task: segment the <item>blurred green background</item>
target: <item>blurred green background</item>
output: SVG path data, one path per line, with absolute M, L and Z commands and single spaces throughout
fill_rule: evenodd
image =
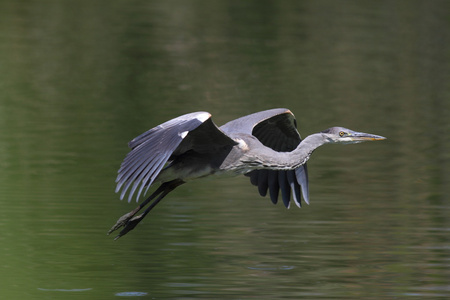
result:
M 215 298 L 254 299 L 365 299 L 427 297 L 450 297 L 449 177 L 450 127 L 450 1 L 208 1 L 204 0 L 134 1 L 0 1 L 0 298 L 5 299 L 109 299 L 118 296 L 153 298 L 208 299 Z M 144 131 L 178 115 L 201 110 L 211 112 L 217 125 L 250 113 L 277 107 L 288 107 L 296 116 L 302 137 L 335 125 L 386 136 L 387 141 L 350 146 L 326 146 L 316 151 L 309 163 L 311 205 L 301 209 L 273 206 L 268 198 L 261 198 L 246 177 L 208 179 L 190 183 L 170 194 L 135 231 L 115 242 L 105 234 L 118 217 L 135 207 L 114 194 L 116 171 L 128 151 L 127 142 Z

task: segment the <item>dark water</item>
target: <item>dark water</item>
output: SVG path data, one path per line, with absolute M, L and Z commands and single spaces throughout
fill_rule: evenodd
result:
M 0 299 L 109 299 L 117 297 L 200 299 L 222 298 L 243 299 L 347 299 L 450 298 L 450 138 L 450 1 L 1 1 L 0 6 L 0 255 Z M 336 125 L 386 136 L 387 141 L 347 146 L 329 146 L 316 150 L 309 164 L 311 206 L 287 210 L 261 197 L 245 177 L 201 180 L 179 188 L 160 204 L 137 230 L 115 242 L 105 234 L 118 217 L 136 206 L 121 201 L 113 189 L 117 169 L 127 150 L 126 143 L 142 132 L 173 117 L 200 109 L 211 112 L 217 125 L 251 112 L 283 106 L 295 112 L 302 136 Z

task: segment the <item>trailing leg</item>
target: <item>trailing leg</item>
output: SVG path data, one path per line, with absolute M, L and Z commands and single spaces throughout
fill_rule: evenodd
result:
M 135 209 L 119 218 L 115 225 L 108 231 L 108 235 L 119 228 L 124 227 L 122 231 L 115 238 L 115 240 L 124 235 L 133 229 L 161 200 L 169 193 L 173 190 L 180 185 L 184 183 L 184 181 L 177 179 L 167 182 L 165 182 L 159 186 L 159 188 L 153 193 L 143 202 L 135 208 Z M 154 199 L 156 198 L 142 214 L 134 216 L 151 201 Z

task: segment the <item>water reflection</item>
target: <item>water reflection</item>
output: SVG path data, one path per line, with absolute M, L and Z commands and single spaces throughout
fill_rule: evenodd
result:
M 449 298 L 449 142 L 449 65 L 450 35 L 448 23 L 449 1 L 362 2 L 358 1 L 171 1 L 153 2 L 57 1 L 35 2 L 2 1 L 0 5 L 0 167 L 0 208 L 0 265 L 3 271 L 1 298 L 11 299 L 63 297 L 67 298 L 108 299 L 113 296 L 143 296 L 155 298 L 241 298 L 278 299 L 289 298 L 356 299 L 423 296 Z M 178 115 L 197 110 L 210 110 L 218 125 L 239 116 L 274 107 L 288 107 L 296 114 L 302 136 L 336 125 L 388 136 L 387 143 L 318 149 L 310 162 L 311 204 L 299 210 L 273 206 L 268 199 L 259 197 L 246 178 L 214 179 L 187 185 L 162 202 L 140 229 L 115 243 L 104 235 L 116 218 L 135 206 L 119 200 L 113 192 L 116 171 L 127 150 L 126 142 L 146 129 Z
M 42 291 L 59 292 L 82 292 L 91 290 L 91 288 L 79 289 L 51 289 L 39 288 L 37 289 Z
M 252 267 L 248 267 L 248 269 L 253 270 L 262 270 L 267 271 L 284 270 L 291 270 L 295 268 L 294 266 L 274 266 L 267 264 L 260 264 Z
M 121 293 L 116 293 L 115 296 L 128 297 L 139 297 L 148 295 L 148 293 L 142 292 L 119 292 Z

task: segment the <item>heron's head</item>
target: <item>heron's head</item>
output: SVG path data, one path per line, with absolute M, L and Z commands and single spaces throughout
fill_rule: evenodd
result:
M 366 141 L 382 140 L 386 139 L 385 137 L 367 133 L 359 132 L 354 131 L 346 128 L 340 127 L 331 127 L 321 132 L 329 143 L 334 143 L 349 144 L 358 143 Z

